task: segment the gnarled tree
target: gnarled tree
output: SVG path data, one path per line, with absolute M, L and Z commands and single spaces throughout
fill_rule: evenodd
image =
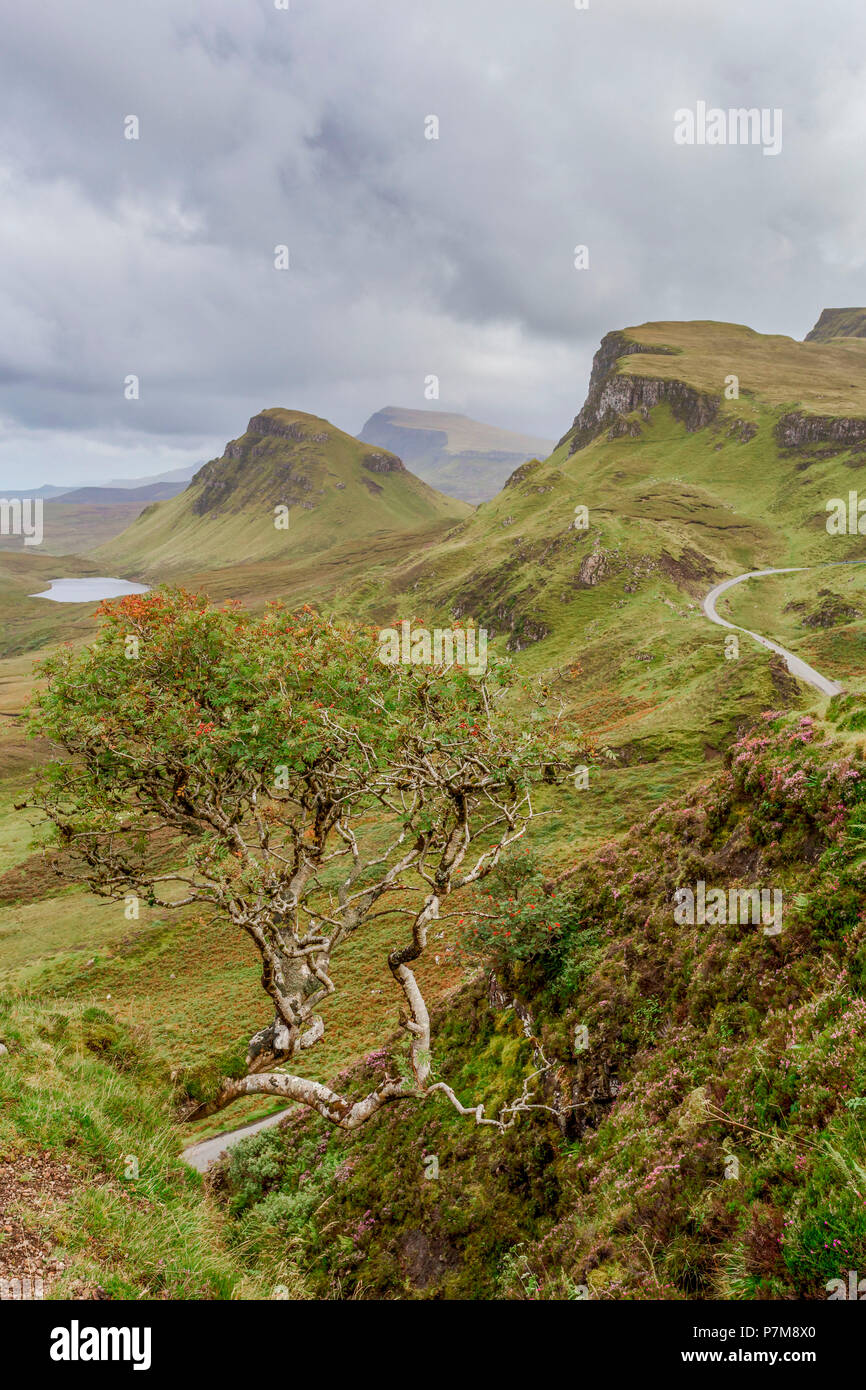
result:
M 261 984 L 273 1003 L 274 1019 L 250 1040 L 244 1074 L 229 1076 L 190 1114 L 210 1114 L 243 1095 L 261 1093 L 299 1101 L 345 1129 L 355 1129 L 389 1101 L 443 1091 L 460 1111 L 488 1124 L 481 1107 L 465 1107 L 446 1083 L 432 1079 L 429 1011 L 413 969 L 446 899 L 483 879 L 533 818 L 532 786 L 574 765 L 558 719 L 537 708 L 519 715 L 508 697 L 508 669 L 496 666 L 482 678 L 453 666 L 385 665 L 378 657 L 376 632 L 273 605 L 258 616 L 231 605 L 218 609 L 183 591 L 166 589 L 101 606 L 102 630 L 84 650 L 63 649 L 41 667 L 46 681 L 31 710 L 31 732 L 53 739 L 65 752 L 42 773 L 35 799 L 53 821 L 66 861 L 98 894 L 120 899 L 133 894 L 167 909 L 204 903 L 248 935 L 262 959 Z M 331 959 L 347 939 L 384 915 L 406 927 L 387 959 L 402 994 L 401 1024 L 409 1036 L 408 1066 L 389 1065 L 383 1080 L 364 1096 L 353 1100 L 294 1072 L 290 1065 L 325 1033 L 320 1007 L 334 990 Z

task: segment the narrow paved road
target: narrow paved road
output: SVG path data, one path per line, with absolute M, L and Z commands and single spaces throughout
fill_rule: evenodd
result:
M 712 589 L 704 599 L 702 605 L 705 616 L 715 623 L 726 628 L 745 633 L 764 647 L 784 657 L 789 671 L 794 676 L 829 696 L 840 694 L 844 687 L 821 674 L 796 655 L 773 641 L 755 632 L 732 623 L 719 616 L 715 606 L 718 599 L 728 589 L 751 578 L 833 567 L 846 564 L 865 564 L 866 560 L 835 562 L 819 566 L 776 568 L 750 572 L 724 581 Z
M 221 1154 L 244 1138 L 261 1130 L 274 1126 L 288 1114 L 288 1108 L 267 1117 L 262 1120 L 222 1134 L 210 1139 L 191 1145 L 183 1151 L 182 1157 L 189 1165 L 201 1172 L 205 1171 Z

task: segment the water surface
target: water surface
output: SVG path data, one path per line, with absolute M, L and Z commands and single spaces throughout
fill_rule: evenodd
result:
M 148 592 L 148 586 L 133 583 L 121 579 L 106 577 L 91 577 L 89 578 L 65 578 L 53 580 L 48 589 L 29 596 L 44 598 L 59 602 L 93 602 L 130 594 L 140 594 Z

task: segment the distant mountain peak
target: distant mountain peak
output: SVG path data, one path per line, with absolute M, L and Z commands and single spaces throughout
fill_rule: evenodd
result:
M 263 410 L 249 420 L 247 430 L 248 434 L 289 438 L 300 441 L 309 440 L 316 442 L 326 442 L 334 429 L 325 419 L 297 410 L 276 407 Z
M 143 573 L 196 569 L 307 554 L 322 554 L 349 541 L 370 545 L 370 537 L 400 534 L 462 520 L 470 509 L 464 503 L 442 495 L 408 470 L 395 452 L 360 441 L 321 417 L 297 410 L 275 407 L 259 411 L 250 418 L 243 434 L 227 443 L 221 455 L 205 464 L 179 496 L 150 508 L 103 553 L 107 556 L 121 555 Z M 277 528 L 274 515 L 284 512 L 287 525 Z
M 475 504 L 495 496 L 515 468 L 532 458 L 546 458 L 552 451 L 553 441 L 512 431 L 477 421 L 462 413 L 388 406 L 370 416 L 357 438 L 361 441 L 379 446 L 399 456 L 411 470 L 432 486 L 453 496 Z
M 847 308 L 829 308 L 822 311 L 814 327 L 805 337 L 805 342 L 823 342 L 842 337 L 866 338 L 866 307 L 849 307 Z

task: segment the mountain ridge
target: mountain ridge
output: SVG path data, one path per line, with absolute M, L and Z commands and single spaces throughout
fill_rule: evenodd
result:
M 841 337 L 866 337 L 866 308 L 858 307 L 829 308 L 822 311 L 814 327 L 805 337 L 806 342 L 816 341 L 821 342 Z
M 186 489 L 171 500 L 150 505 L 130 528 L 96 552 L 100 559 L 134 568 L 146 575 L 221 568 L 241 563 L 324 553 L 354 537 L 371 541 L 375 537 L 463 519 L 470 509 L 465 503 L 444 496 L 413 475 L 396 455 L 358 441 L 321 417 L 274 406 L 252 416 L 242 436 L 228 442 L 221 456 L 200 468 Z
M 522 463 L 534 457 L 547 457 L 553 448 L 553 441 L 508 430 L 479 422 L 463 414 L 443 411 L 424 411 L 388 406 L 369 417 L 358 436 L 359 440 L 392 450 L 409 463 L 425 481 L 451 495 L 472 503 L 488 500 L 503 486 L 510 473 Z

